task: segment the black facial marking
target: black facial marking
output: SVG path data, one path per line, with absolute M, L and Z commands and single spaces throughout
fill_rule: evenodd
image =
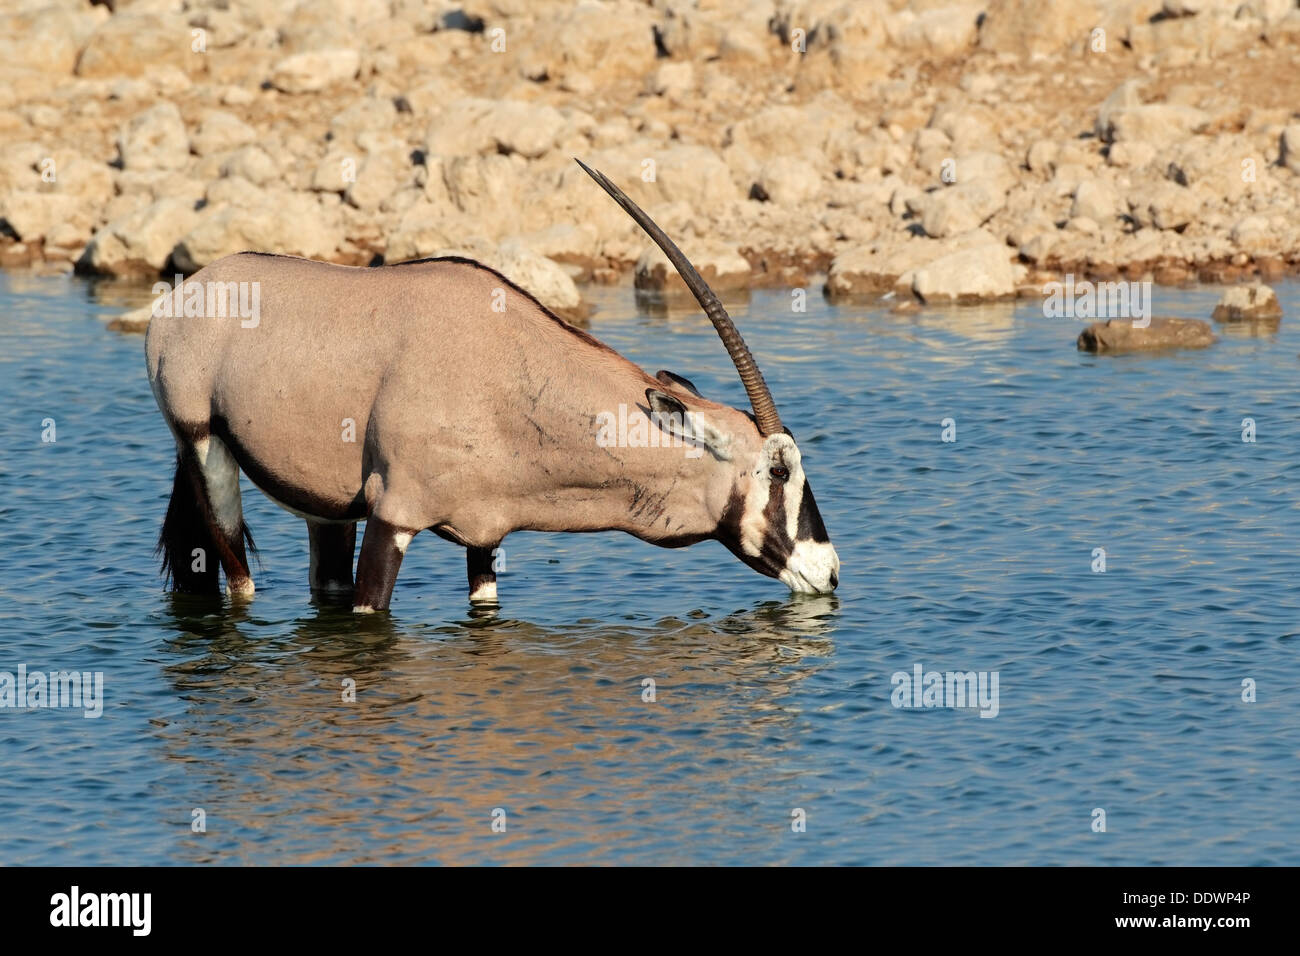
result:
M 809 484 L 805 480 L 803 488 L 803 495 L 799 510 L 796 535 L 798 540 L 810 540 L 820 543 L 829 543 L 829 537 L 817 507 Z
M 775 481 L 769 484 L 769 499 L 764 509 L 765 529 L 762 546 L 761 556 L 782 570 L 785 566 L 794 546 L 786 530 L 786 515 L 784 499 L 787 489 L 785 482 Z

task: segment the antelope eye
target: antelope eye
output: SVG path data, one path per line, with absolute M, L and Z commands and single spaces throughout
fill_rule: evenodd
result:
M 785 466 L 775 465 L 770 468 L 769 474 L 772 478 L 784 482 L 789 478 L 789 471 Z

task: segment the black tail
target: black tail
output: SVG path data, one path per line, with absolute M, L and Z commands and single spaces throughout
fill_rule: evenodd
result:
M 165 582 L 171 581 L 173 590 L 185 593 L 220 594 L 218 551 L 210 530 L 207 502 L 197 463 L 190 452 L 178 452 L 172 492 L 156 550 L 161 556 L 161 573 Z

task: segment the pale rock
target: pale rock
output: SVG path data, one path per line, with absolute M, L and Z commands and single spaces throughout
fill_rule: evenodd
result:
M 940 257 L 915 271 L 912 282 L 912 292 L 925 303 L 950 301 L 962 302 L 1012 297 L 1016 294 L 1017 272 L 1010 260 L 1010 250 L 1000 244 L 982 243 Z
M 235 177 L 243 179 L 257 186 L 265 186 L 279 179 L 280 173 L 278 164 L 261 146 L 247 145 L 233 152 L 222 161 L 220 169 L 222 177 Z
M 1110 144 L 1107 153 L 1107 164 L 1118 168 L 1139 169 L 1149 165 L 1155 161 L 1157 156 L 1157 148 L 1151 144 L 1139 141 L 1126 141 Z
M 153 312 L 153 304 L 149 303 L 115 317 L 107 325 L 108 330 L 131 333 L 142 333 L 147 331 Z
M 796 157 L 778 156 L 763 163 L 755 183 L 755 192 L 769 201 L 782 205 L 798 205 L 814 201 L 822 191 L 822 180 L 815 167 L 811 163 Z
M 1022 58 L 1054 53 L 1079 43 L 1090 43 L 1092 29 L 1100 24 L 1102 5 L 1094 0 L 988 0 L 979 30 L 979 44 L 981 48 L 997 52 L 1011 52 Z
M 711 288 L 718 292 L 747 288 L 751 279 L 751 265 L 735 246 L 721 241 L 708 239 L 682 242 L 682 250 Z M 636 289 L 667 295 L 686 296 L 690 294 L 683 280 L 657 245 L 651 245 L 640 255 L 635 268 L 634 285 Z
M 80 201 L 74 196 L 51 191 L 15 190 L 0 198 L 0 219 L 22 242 L 29 242 L 45 238 L 60 224 L 77 216 L 81 211 Z
M 120 131 L 117 142 L 123 168 L 130 171 L 174 170 L 189 164 L 190 148 L 188 135 L 179 111 L 172 102 L 163 101 L 133 117 Z
M 695 87 L 695 78 L 694 65 L 689 61 L 663 63 L 650 74 L 647 83 L 647 90 L 656 95 L 675 97 L 682 97 L 691 93 Z
M 374 211 L 411 181 L 413 170 L 406 149 L 399 148 L 388 149 L 369 154 L 359 168 L 355 182 L 348 184 L 345 194 L 346 200 L 353 206 L 361 210 Z
M 317 92 L 355 78 L 360 67 L 360 55 L 356 49 L 325 49 L 298 53 L 287 57 L 276 63 L 271 73 L 270 84 L 282 92 L 293 94 Z
M 1097 224 L 1108 223 L 1121 213 L 1121 201 L 1119 195 L 1109 184 L 1102 180 L 1085 180 L 1076 188 L 1069 214 L 1071 218 L 1085 217 Z
M 199 222 L 177 244 L 172 253 L 173 264 L 184 273 L 191 273 L 222 257 L 241 251 L 254 251 L 294 255 L 318 259 L 330 259 L 345 241 L 336 211 L 318 202 L 313 194 L 267 191 L 267 203 L 251 208 L 229 206 L 209 207 L 201 212 Z
M 444 163 L 444 179 L 449 197 L 458 209 L 480 221 L 504 228 L 507 221 L 516 217 L 518 209 L 518 171 L 508 156 L 497 155 L 456 157 Z
M 1153 227 L 1163 230 L 1178 230 L 1187 226 L 1199 213 L 1202 201 L 1192 190 L 1166 181 L 1131 196 L 1128 202 L 1131 214 L 1140 227 Z
M 933 238 L 945 238 L 977 228 L 983 220 L 972 207 L 959 187 L 938 189 L 915 198 L 915 211 L 920 217 L 921 225 L 926 234 Z
M 93 12 L 84 12 L 71 5 L 60 7 L 53 4 L 35 3 L 24 9 L 20 6 L 15 12 L 0 16 L 0 63 L 13 68 L 66 76 L 73 72 L 80 52 L 90 36 L 107 17 L 107 10 L 92 8 Z
M 1224 322 L 1233 322 L 1276 319 L 1282 316 L 1282 309 L 1274 290 L 1266 285 L 1256 284 L 1248 286 L 1237 286 L 1229 288 L 1224 292 L 1212 315 L 1214 320 Z
M 932 58 L 946 58 L 968 50 L 974 42 L 977 34 L 977 20 L 982 12 L 982 5 L 954 4 L 926 10 L 914 15 L 909 9 L 902 14 L 903 19 L 896 18 L 891 33 L 899 47 Z
M 1255 247 L 1270 244 L 1273 238 L 1271 226 L 1268 218 L 1262 215 L 1248 215 L 1238 220 L 1233 226 L 1230 233 L 1230 240 L 1238 246 L 1246 246 Z
M 85 77 L 136 77 L 160 66 L 172 66 L 183 71 L 203 69 L 203 55 L 192 52 L 190 32 L 185 22 L 176 16 L 127 9 L 104 19 L 91 35 L 77 62 L 76 74 Z
M 183 199 L 164 198 L 103 226 L 92 238 L 82 259 L 81 267 L 98 274 L 120 276 L 153 276 L 162 272 L 176 243 L 197 224 L 199 217 L 193 202 Z
M 1168 103 L 1121 107 L 1111 112 L 1101 134 L 1107 142 L 1138 141 L 1166 144 L 1175 142 L 1205 127 L 1209 121 L 1209 115 L 1196 107 Z
M 535 251 L 516 238 L 501 243 L 491 261 L 483 263 L 494 268 L 533 296 L 546 307 L 564 316 L 577 316 L 583 313 L 583 301 L 573 280 L 559 264 Z
M 1052 140 L 1039 140 L 1032 144 L 1026 154 L 1026 164 L 1032 171 L 1037 172 L 1052 173 L 1059 151 L 1059 145 Z
M 462 220 L 456 210 L 441 204 L 421 199 L 402 213 L 397 225 L 385 235 L 385 262 L 392 263 L 406 261 L 431 255 L 437 251 L 453 246 L 458 238 L 463 238 Z
M 391 97 L 365 96 L 355 100 L 345 109 L 334 115 L 330 122 L 331 149 L 356 144 L 358 136 L 368 132 L 373 133 L 389 132 L 398 124 L 398 111 Z
M 723 31 L 718 42 L 718 54 L 721 61 L 735 63 L 765 63 L 770 59 L 772 46 L 769 38 L 765 33 L 745 23 L 728 25 Z
M 567 126 L 566 118 L 551 106 L 509 100 L 499 101 L 477 98 L 462 98 L 448 105 L 431 121 L 425 143 L 426 151 L 430 156 L 453 157 L 492 153 L 516 153 L 527 158 L 539 157 L 550 151 Z
M 205 157 L 234 150 L 253 142 L 257 137 L 257 133 L 253 128 L 229 112 L 217 110 L 206 110 L 203 115 L 198 127 L 190 141 L 190 147 L 197 156 Z

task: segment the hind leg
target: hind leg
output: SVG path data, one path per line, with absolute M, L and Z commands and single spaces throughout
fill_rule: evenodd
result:
M 238 464 L 225 444 L 214 434 L 196 442 L 194 449 L 206 505 L 204 516 L 231 595 L 249 597 L 255 592 L 245 548 L 245 537 L 251 538 L 243 521 Z
M 326 596 L 337 596 L 350 595 L 353 590 L 353 562 L 355 551 L 356 523 L 329 523 L 307 520 L 310 546 L 310 584 L 313 595 Z

